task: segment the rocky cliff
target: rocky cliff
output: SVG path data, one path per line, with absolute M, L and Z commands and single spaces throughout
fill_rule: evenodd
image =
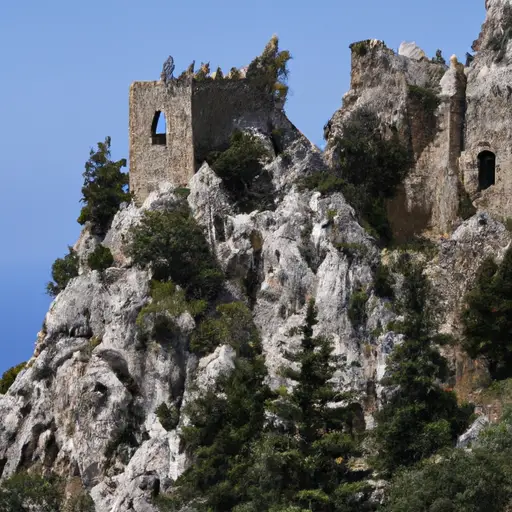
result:
M 397 130 L 414 155 L 416 164 L 388 210 L 398 238 L 426 231 L 433 233 L 431 251 L 413 254 L 426 262 L 426 272 L 439 295 L 442 332 L 458 335 L 461 300 L 482 260 L 489 255 L 501 258 L 511 239 L 506 227 L 483 208 L 465 221 L 457 213 L 464 178 L 459 171 L 461 101 L 468 97 L 466 122 L 474 125 L 491 115 L 502 138 L 509 137 L 502 110 L 481 104 L 483 83 L 492 83 L 506 94 L 508 48 L 496 63 L 495 49 L 487 49 L 507 8 L 497 0 L 489 5 L 489 15 L 477 44 L 478 55 L 468 70 L 454 59 L 448 65 L 396 54 L 376 40 L 352 45 L 353 63 L 351 89 L 327 128 L 328 147 L 324 156 L 280 113 L 274 122 L 283 139 L 283 150 L 277 152 L 271 138 L 255 133 L 274 156 L 265 166 L 271 177 L 275 193 L 274 209 L 241 214 L 224 189 L 221 180 L 205 162 L 189 182 L 188 206 L 204 233 L 225 274 L 224 293 L 248 303 L 261 336 L 271 387 L 287 384 L 279 372 L 286 352 L 295 348 L 298 339 L 288 333 L 303 322 L 307 300 L 314 296 L 319 313 L 317 331 L 329 336 L 346 363 L 336 376 L 337 387 L 352 391 L 361 422 L 370 429 L 383 391 L 380 381 L 386 369 L 386 358 L 402 337 L 388 328 L 397 317 L 387 299 L 376 296 L 374 282 L 378 264 L 395 260 L 405 249 L 383 250 L 359 223 L 355 212 L 341 193 L 325 194 L 300 189 L 298 179 L 336 164 L 335 139 L 343 132 L 343 122 L 360 105 L 377 112 L 388 132 Z M 211 385 L 220 373 L 233 367 L 234 349 L 224 344 L 202 359 L 188 350 L 190 336 L 197 325 L 188 311 L 174 319 L 178 328 L 167 342 L 141 339 L 136 322 L 140 310 L 150 301 L 151 270 L 134 266 L 127 251 L 131 229 L 147 210 L 159 211 L 173 209 L 179 196 L 170 184 L 161 183 L 159 190 L 151 193 L 140 208 L 132 204 L 122 206 L 103 242 L 114 255 L 114 265 L 103 272 L 89 270 L 85 262 L 100 241 L 86 226 L 74 247 L 81 261 L 80 272 L 54 300 L 37 337 L 34 355 L 6 394 L 0 397 L 0 472 L 3 478 L 19 470 L 37 466 L 48 467 L 82 486 L 93 499 L 98 512 L 155 511 L 152 500 L 156 493 L 167 490 L 190 463 L 180 442 L 180 430 L 188 421 L 181 413 L 177 426 L 168 432 L 155 412 L 161 403 L 178 404 L 179 412 L 192 395 Z M 464 384 L 476 366 L 456 348 L 446 351 L 455 368 L 454 385 Z M 365 293 L 363 321 L 355 325 L 349 316 L 351 298 L 363 289 Z M 486 138 L 469 130 L 467 140 Z

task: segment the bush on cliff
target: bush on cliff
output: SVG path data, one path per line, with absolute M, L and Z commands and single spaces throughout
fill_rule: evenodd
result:
M 316 172 L 301 181 L 301 187 L 319 191 L 325 194 L 336 192 L 342 192 L 349 203 L 354 207 L 362 222 L 366 224 L 376 237 L 387 243 L 391 241 L 391 232 L 387 215 L 385 200 L 394 196 L 398 186 L 404 179 L 412 163 L 408 149 L 404 146 L 396 133 L 390 138 L 385 138 L 382 134 L 378 117 L 366 108 L 359 108 L 351 117 L 343 128 L 343 135 L 334 142 L 334 150 L 336 165 L 333 170 Z
M 501 264 L 497 265 L 491 257 L 485 260 L 479 270 L 474 285 L 465 298 L 466 307 L 462 313 L 462 320 L 465 337 L 463 341 L 463 346 L 472 358 L 482 356 L 487 360 L 492 377 L 496 379 L 506 378 L 512 376 L 512 341 L 510 335 L 512 331 L 512 248 L 508 248 Z
M 22 471 L 11 476 L 3 481 L 0 486 L 0 512 L 28 511 L 55 512 L 63 511 L 64 496 L 64 486 L 62 480 L 55 476 L 45 477 L 39 474 L 29 473 Z
M 236 349 L 246 346 L 252 347 L 258 344 L 259 336 L 258 332 L 253 322 L 251 312 L 246 305 L 241 302 L 232 302 L 234 303 L 222 304 L 216 307 L 217 316 L 202 321 L 192 335 L 190 343 L 190 350 L 195 353 L 201 355 L 205 355 L 214 351 L 216 347 L 225 344 L 229 345 Z
M 71 246 L 68 246 L 68 254 L 61 258 L 56 259 L 52 266 L 51 272 L 53 281 L 48 283 L 46 287 L 47 292 L 50 296 L 54 297 L 60 293 L 67 285 L 70 280 L 78 275 L 78 269 L 79 265 L 78 256 Z
M 111 138 L 107 136 L 104 142 L 99 142 L 97 151 L 90 149 L 90 159 L 85 163 L 84 180 L 81 201 L 84 205 L 77 220 L 79 224 L 91 223 L 91 230 L 95 235 L 104 236 L 108 230 L 114 216 L 123 202 L 129 202 L 131 198 L 128 188 L 128 174 L 121 171 L 126 165 L 126 159 L 115 161 L 111 160 L 110 155 Z
M 273 187 L 270 173 L 264 169 L 262 162 L 270 156 L 267 150 L 259 139 L 253 134 L 236 131 L 231 136 L 229 148 L 224 151 L 211 153 L 207 159 L 215 172 L 222 180 L 224 186 L 235 205 L 241 212 L 248 213 L 256 209 L 263 210 L 273 208 Z
M 27 363 L 23 362 L 9 369 L 4 372 L 0 381 L 0 394 L 5 394 L 14 382 L 18 374 L 25 368 L 26 364 Z
M 87 262 L 89 267 L 93 270 L 103 271 L 113 266 L 114 262 L 113 256 L 109 248 L 102 245 L 98 245 L 94 251 L 88 256 Z
M 512 425 L 510 411 L 506 411 L 500 422 L 484 430 L 473 444 L 470 452 L 462 449 L 446 450 L 434 459 L 429 459 L 416 467 L 397 473 L 391 482 L 384 510 L 390 512 L 428 511 L 467 512 L 506 511 L 512 504 L 510 491 L 512 483 Z
M 212 299 L 219 293 L 223 280 L 223 274 L 219 268 L 201 229 L 185 205 L 179 205 L 174 210 L 166 211 L 146 211 L 140 223 L 132 228 L 132 241 L 128 248 L 128 253 L 132 256 L 134 263 L 143 266 L 151 265 L 154 279 L 162 281 L 171 280 L 186 290 L 187 299 Z

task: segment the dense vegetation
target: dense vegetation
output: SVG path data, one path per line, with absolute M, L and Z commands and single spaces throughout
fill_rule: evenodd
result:
M 84 182 L 82 189 L 82 197 L 81 201 L 84 205 L 78 219 L 79 224 L 90 222 L 92 232 L 100 236 L 105 236 L 115 214 L 119 209 L 121 203 L 130 201 L 131 196 L 128 190 L 128 174 L 121 171 L 126 165 L 126 159 L 122 159 L 116 162 L 112 160 L 110 150 L 111 138 L 107 136 L 104 142 L 99 142 L 97 151 L 90 149 L 90 159 L 85 163 Z
M 300 351 L 288 357 L 297 364 L 297 369 L 290 366 L 283 369 L 283 375 L 295 383 L 292 392 L 281 388 L 278 394 L 271 392 L 264 382 L 267 373 L 261 353 L 261 345 L 249 312 L 245 313 L 240 308 L 237 320 L 226 326 L 229 342 L 236 349 L 235 369 L 217 382 L 216 388 L 201 393 L 188 407 L 192 425 L 184 428 L 184 440 L 195 463 L 178 479 L 173 495 L 159 498 L 161 510 L 177 510 L 186 502 L 201 510 L 274 511 L 297 510 L 331 511 L 364 510 L 359 503 L 367 487 L 352 476 L 347 463 L 358 450 L 358 434 L 354 428 L 352 408 L 338 404 L 348 398 L 335 392 L 332 382 L 337 360 L 332 354 L 333 348 L 328 339 L 313 336 L 313 328 L 317 321 L 314 303 L 310 301 L 304 325 L 299 330 L 302 335 Z
M 2 481 L 0 485 L 0 512 L 95 512 L 94 504 L 92 500 L 84 491 L 66 499 L 65 494 L 65 482 L 60 478 L 54 475 L 44 476 L 38 473 L 29 473 L 22 471 Z
M 378 117 L 369 110 L 360 107 L 343 127 L 343 135 L 335 141 L 336 168 L 332 170 L 313 173 L 302 181 L 302 187 L 316 190 L 322 193 L 342 192 L 347 200 L 355 209 L 364 225 L 382 242 L 389 243 L 392 237 L 386 209 L 386 199 L 393 197 L 399 184 L 403 181 L 411 165 L 411 161 L 408 149 L 402 144 L 396 132 L 390 139 L 384 137 L 380 129 Z
M 103 271 L 110 267 L 114 265 L 114 260 L 110 249 L 102 245 L 98 245 L 94 251 L 88 256 L 87 262 L 89 267 L 93 270 Z
M 261 141 L 253 134 L 235 131 L 231 137 L 229 146 L 224 152 L 213 152 L 208 157 L 208 161 L 217 175 L 222 179 L 223 184 L 235 206 L 240 212 L 249 213 L 256 209 L 262 210 L 274 208 L 273 200 L 274 196 L 271 175 L 263 166 L 263 161 L 269 157 L 269 153 Z
M 154 278 L 160 281 L 170 280 L 184 289 L 188 299 L 210 299 L 215 297 L 218 293 L 222 284 L 223 276 L 205 238 L 201 229 L 192 216 L 186 204 L 182 202 L 173 209 L 165 211 L 146 211 L 140 223 L 132 229 L 132 242 L 127 250 L 133 259 L 134 263 L 142 266 L 151 265 Z
M 68 254 L 61 258 L 56 259 L 52 266 L 52 270 L 51 272 L 53 281 L 48 283 L 46 288 L 47 292 L 50 296 L 54 297 L 64 290 L 70 280 L 78 275 L 78 256 L 72 247 L 68 246 Z
M 463 344 L 469 355 L 474 358 L 481 356 L 487 360 L 491 376 L 496 379 L 506 378 L 512 376 L 512 340 L 510 336 L 512 329 L 512 248 L 508 248 L 500 265 L 496 264 L 492 258 L 486 259 L 480 268 L 473 287 L 465 297 L 466 307 L 462 314 L 465 338 Z
M 481 512 L 494 511 L 499 512 L 508 510 L 511 503 L 512 467 L 512 423 L 510 413 L 507 413 L 500 423 L 489 428 L 481 434 L 477 444 L 469 452 L 461 449 L 447 450 L 439 457 L 427 460 L 410 470 L 397 473 L 391 484 L 385 509 L 388 512 L 430 511 L 451 512 Z

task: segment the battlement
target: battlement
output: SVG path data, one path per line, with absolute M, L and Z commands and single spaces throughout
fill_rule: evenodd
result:
M 225 78 L 186 73 L 176 79 L 132 82 L 129 96 L 130 188 L 139 204 L 163 181 L 168 181 L 177 186 L 185 186 L 210 152 L 225 149 L 234 130 L 248 128 L 256 128 L 266 133 L 271 131 L 271 119 L 276 107 L 274 94 L 255 80 L 246 78 L 242 74 Z M 161 116 L 165 117 L 165 133 L 156 133 Z

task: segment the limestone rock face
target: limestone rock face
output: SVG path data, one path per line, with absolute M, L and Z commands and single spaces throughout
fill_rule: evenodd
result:
M 404 56 L 411 59 L 417 60 L 421 60 L 427 57 L 424 51 L 414 42 L 402 42 L 399 48 L 398 53 L 399 55 Z
M 171 184 L 161 183 L 140 206 L 123 205 L 102 243 L 111 249 L 116 265 L 102 273 L 87 269 L 87 256 L 100 242 L 85 227 L 75 247 L 81 263 L 80 272 L 53 301 L 39 336 L 33 358 L 6 395 L 0 397 L 0 411 L 4 419 L 0 427 L 0 456 L 3 478 L 20 469 L 42 464 L 67 477 L 79 477 L 100 512 L 155 511 L 150 499 L 155 489 L 168 490 L 189 463 L 180 443 L 180 430 L 187 420 L 181 413 L 177 428 L 167 433 L 154 411 L 163 403 L 182 406 L 194 397 L 192 389 L 205 389 L 214 383 L 219 374 L 233 369 L 234 350 L 224 345 L 200 360 L 188 351 L 188 339 L 196 324 L 187 312 L 175 321 L 178 328 L 171 341 L 163 342 L 141 338 L 136 323 L 137 314 L 149 300 L 150 271 L 134 267 L 127 253 L 131 227 L 140 221 L 143 211 L 172 208 L 178 199 Z M 346 363 L 335 376 L 340 387 L 354 390 L 362 419 L 371 427 L 371 414 L 378 404 L 381 389 L 377 381 L 384 375 L 386 358 L 399 337 L 382 329 L 395 317 L 384 300 L 373 295 L 372 286 L 375 267 L 380 257 L 373 240 L 357 222 L 352 208 L 339 193 L 326 198 L 312 192 L 298 192 L 295 182 L 306 173 L 325 168 L 321 154 L 284 116 L 275 121 L 282 127 L 287 156 L 279 155 L 267 164 L 275 189 L 275 209 L 239 215 L 215 173 L 205 163 L 189 182 L 188 203 L 226 274 L 226 292 L 252 306 L 255 324 L 260 330 L 272 387 L 286 384 L 278 374 L 286 350 L 297 348 L 299 337 L 289 335 L 290 329 L 303 323 L 308 299 L 315 296 L 320 314 L 317 330 L 332 338 L 337 352 L 345 356 Z M 354 327 L 347 316 L 351 296 L 360 289 L 367 289 L 366 320 Z

